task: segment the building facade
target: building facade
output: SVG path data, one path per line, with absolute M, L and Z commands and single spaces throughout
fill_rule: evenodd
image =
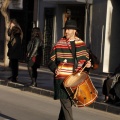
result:
M 118 26 L 120 22 L 120 16 L 119 18 L 120 8 L 120 1 L 118 0 L 94 0 L 93 3 L 92 14 L 92 18 L 91 41 L 91 45 L 92 49 L 97 56 L 100 60 L 100 67 L 98 70 L 98 71 L 106 73 L 111 72 L 113 72 L 115 69 L 120 63 L 120 58 L 119 56 L 120 52 L 119 47 L 120 39 L 120 35 L 119 33 L 120 27 Z
M 24 6 L 23 15 L 24 13 L 24 19 L 23 21 L 25 22 L 23 28 L 25 27 L 25 29 L 24 29 L 26 45 L 29 40 L 30 28 L 31 30 L 33 26 L 39 26 L 43 34 L 44 41 L 43 54 L 43 66 L 47 66 L 48 61 L 49 57 L 49 53 L 53 45 L 63 36 L 64 36 L 64 30 L 63 32 L 62 28 L 64 25 L 66 20 L 71 18 L 76 20 L 79 28 L 80 29 L 79 33 L 79 37 L 85 42 L 88 47 L 90 47 L 93 52 L 98 58 L 100 62 L 100 67 L 96 70 L 91 71 L 91 72 L 96 73 L 106 73 L 113 72 L 115 69 L 120 63 L 120 56 L 119 58 L 120 50 L 119 51 L 120 36 L 119 32 L 120 26 L 119 28 L 120 19 L 119 15 L 120 11 L 120 1 L 118 0 L 32 0 L 32 8 L 27 9 L 27 5 L 28 5 L 30 1 L 28 0 L 23 0 Z M 0 35 L 0 43 L 3 44 L 2 39 Z M 0 24 L 2 24 L 1 21 L 0 19 Z M 14 13 L 11 13 L 11 17 L 12 15 Z M 1 29 L 0 27 L 0 31 L 1 33 Z M 0 50 L 2 49 L 1 47 Z
M 54 45 L 60 37 L 64 35 L 64 33 L 61 29 L 64 25 L 66 19 L 70 17 L 77 20 L 78 26 L 80 29 L 79 33 L 80 35 L 79 37 L 84 41 L 85 41 L 88 47 L 90 47 L 93 52 L 98 58 L 100 61 L 100 65 L 98 69 L 91 72 L 98 73 L 106 73 L 113 72 L 120 62 L 120 58 L 119 56 L 120 52 L 119 48 L 120 38 L 119 32 L 120 26 L 119 28 L 120 19 L 119 15 L 120 11 L 120 1 L 118 0 L 67 0 L 42 0 L 37 3 L 39 4 L 38 11 L 39 15 L 37 17 L 37 25 L 40 27 L 44 34 L 44 39 L 45 43 L 44 50 L 44 64 L 46 64 L 49 56 L 49 50 L 51 49 L 52 45 Z

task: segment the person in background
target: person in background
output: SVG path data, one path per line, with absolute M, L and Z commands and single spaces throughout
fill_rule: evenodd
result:
M 9 60 L 9 67 L 11 68 L 12 72 L 12 74 L 8 79 L 12 81 L 13 82 L 17 82 L 18 72 L 18 65 L 19 67 L 18 63 L 21 58 L 22 45 L 23 33 L 21 28 L 15 19 L 11 19 L 9 25 L 8 31 L 8 35 L 10 38 L 9 42 L 8 43 L 8 53 L 7 53 Z
M 116 102 L 116 96 L 117 98 L 115 91 L 115 89 L 118 89 L 119 92 L 120 88 L 117 88 L 117 84 L 119 84 L 120 82 L 120 64 L 114 69 L 116 70 L 112 73 L 109 73 L 107 77 L 104 81 L 103 83 L 102 92 L 105 97 L 104 102 L 107 103 L 112 103 Z M 120 102 L 120 99 L 119 100 Z
M 89 60 L 89 54 L 88 54 L 86 45 L 81 39 L 76 36 L 78 35 L 77 33 L 78 27 L 77 29 L 77 24 L 75 20 L 67 20 L 63 29 L 65 30 L 65 36 L 60 39 L 52 49 L 50 55 L 50 60 L 48 64 L 49 69 L 54 73 L 54 99 L 60 99 L 61 107 L 58 120 L 73 120 L 72 109 L 72 102 L 67 93 L 63 85 L 63 81 L 64 81 L 66 77 L 72 74 L 76 71 L 81 70 L 84 66 L 86 63 L 86 67 L 89 68 L 91 67 L 91 63 Z M 71 45 L 74 44 L 73 46 Z M 73 54 L 74 53 L 76 54 Z
M 113 80 L 113 76 L 115 76 L 111 73 L 110 72 L 107 76 L 107 77 L 104 81 L 103 83 L 102 92 L 105 97 L 104 102 L 106 102 L 107 103 L 109 99 L 109 94 Z
M 31 39 L 28 44 L 27 47 L 26 62 L 27 62 L 28 70 L 31 80 L 32 80 L 31 85 L 32 86 L 37 87 L 37 82 L 36 82 L 38 74 L 37 72 L 37 68 L 39 68 L 42 61 L 42 50 L 43 42 L 42 35 L 40 29 L 41 28 L 35 27 L 32 29 L 31 38 Z

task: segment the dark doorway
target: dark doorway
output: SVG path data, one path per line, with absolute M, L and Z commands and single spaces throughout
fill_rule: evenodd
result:
M 3 59 L 4 57 L 4 48 L 5 34 L 5 28 L 4 26 L 5 22 L 4 24 L 4 18 L 0 12 L 0 59 Z
M 78 34 L 79 32 L 79 36 L 83 41 L 84 39 L 84 32 L 85 18 L 85 4 L 83 4 L 79 5 L 75 6 L 77 5 L 73 6 L 70 5 L 71 6 L 67 5 L 69 6 L 66 6 L 66 12 L 65 10 L 66 14 L 68 11 L 70 15 L 66 16 L 65 14 L 65 18 L 66 17 L 70 17 L 70 19 L 73 19 L 77 21 L 77 25 L 79 29 Z M 64 19 L 66 20 L 67 18 Z
M 54 8 L 45 8 L 45 13 L 44 14 L 45 18 L 44 29 L 44 44 L 43 59 L 43 65 L 46 66 L 47 66 L 48 62 L 51 49 L 52 45 L 53 35 L 53 28 L 54 14 L 55 11 Z

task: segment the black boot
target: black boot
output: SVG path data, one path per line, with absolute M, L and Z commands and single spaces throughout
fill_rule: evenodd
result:
M 17 82 L 18 78 L 18 76 L 12 76 L 8 77 L 8 81 L 9 80 L 13 82 Z
M 34 77 L 32 80 L 31 86 L 36 87 L 37 87 L 36 79 Z
M 6 79 L 10 80 L 12 79 L 12 76 L 11 76 Z
M 11 81 L 17 83 L 17 81 L 18 77 L 12 77 Z

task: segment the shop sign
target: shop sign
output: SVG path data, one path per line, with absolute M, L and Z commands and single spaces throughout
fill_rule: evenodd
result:
M 10 4 L 8 8 L 11 9 L 15 9 L 22 10 L 23 8 L 23 0 L 11 0 Z

